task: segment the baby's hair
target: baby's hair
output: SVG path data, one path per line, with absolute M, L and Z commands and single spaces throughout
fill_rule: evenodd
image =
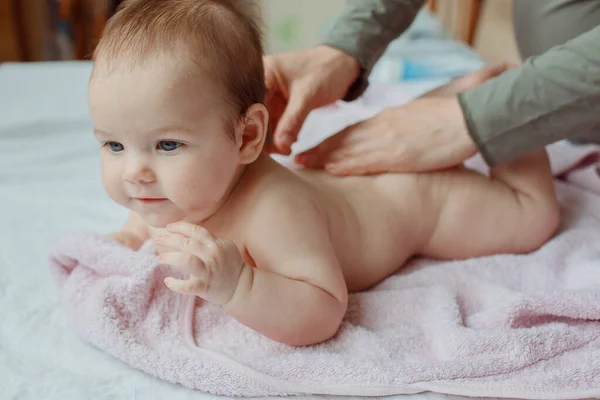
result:
M 153 59 L 157 53 L 165 53 L 172 57 L 178 57 L 177 61 L 191 61 L 190 66 L 214 81 L 225 104 L 231 108 L 232 116 L 243 117 L 248 107 L 255 103 L 263 103 L 266 91 L 264 80 L 262 35 L 256 17 L 252 15 L 249 1 L 235 0 L 125 0 L 115 15 L 109 20 L 94 52 L 93 59 L 108 65 L 120 63 L 137 64 Z

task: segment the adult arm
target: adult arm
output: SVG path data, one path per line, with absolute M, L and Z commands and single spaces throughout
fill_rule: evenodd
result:
M 322 44 L 336 48 L 352 56 L 360 63 L 360 74 L 346 95 L 344 100 L 352 100 L 361 95 L 368 85 L 368 77 L 374 65 L 383 53 L 390 42 L 402 34 L 411 24 L 425 1 L 421 0 L 347 0 L 344 12 L 337 20 Z
M 469 134 L 489 166 L 505 162 L 532 150 L 577 134 L 600 128 L 600 114 L 597 109 L 600 102 L 600 27 L 596 27 L 564 44 L 553 48 L 539 56 L 528 59 L 521 68 L 514 69 L 458 95 Z

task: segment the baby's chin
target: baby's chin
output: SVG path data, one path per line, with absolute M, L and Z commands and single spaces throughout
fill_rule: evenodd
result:
M 211 217 L 214 213 L 207 212 L 204 210 L 183 210 L 173 204 L 155 210 L 141 207 L 131 207 L 130 209 L 139 215 L 149 227 L 156 229 L 164 229 L 167 225 L 183 221 L 199 224 Z
M 178 222 L 184 219 L 184 215 L 177 214 L 163 213 L 142 213 L 138 213 L 148 226 L 157 229 L 166 228 L 167 225 Z

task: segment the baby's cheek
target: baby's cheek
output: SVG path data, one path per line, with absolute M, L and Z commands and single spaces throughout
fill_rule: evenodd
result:
M 103 172 L 102 179 L 102 183 L 105 190 L 109 197 L 118 203 L 122 204 L 123 200 L 123 193 L 120 182 L 119 178 L 113 174 L 107 172 Z
M 184 175 L 172 180 L 169 184 L 169 198 L 181 209 L 189 211 L 194 209 L 202 203 L 207 193 L 211 193 L 211 187 L 201 180 L 196 173 L 195 177 L 190 176 L 190 177 Z
M 110 159 L 104 154 L 102 154 L 101 159 L 101 177 L 103 186 L 108 195 L 116 201 L 118 201 L 117 198 L 122 196 L 122 172 L 116 164 L 115 166 L 115 161 Z

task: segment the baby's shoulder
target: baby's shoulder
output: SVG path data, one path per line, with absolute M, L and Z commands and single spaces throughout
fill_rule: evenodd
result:
M 312 191 L 302 185 L 290 183 L 267 185 L 253 195 L 252 219 L 258 218 L 258 220 L 263 221 L 267 220 L 275 223 L 282 221 L 296 220 L 319 213 L 320 207 L 319 197 Z
M 328 232 L 327 219 L 321 209 L 320 205 L 312 192 L 294 184 L 270 185 L 255 193 L 252 202 L 247 205 L 251 208 L 244 219 L 242 228 L 245 245 L 249 253 L 257 265 L 270 265 L 274 258 L 284 260 L 289 257 L 297 257 L 311 253 L 317 255 L 323 252 L 323 248 L 328 246 Z

